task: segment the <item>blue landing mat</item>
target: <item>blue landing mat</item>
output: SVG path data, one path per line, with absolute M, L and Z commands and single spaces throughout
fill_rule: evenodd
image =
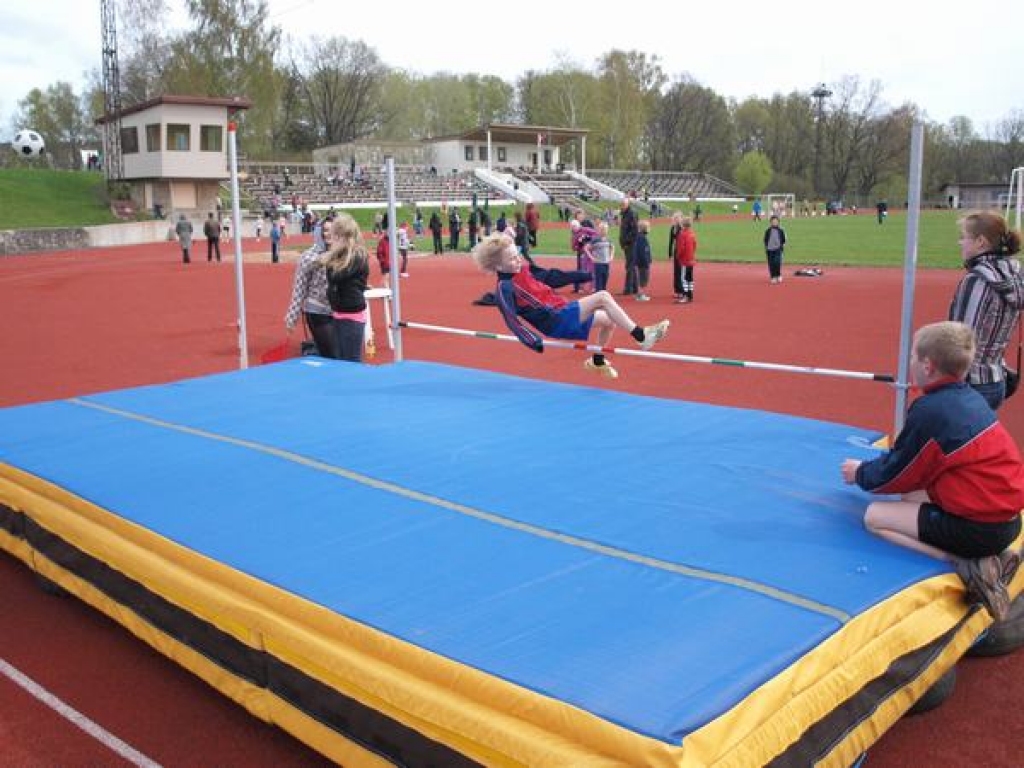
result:
M 873 538 L 861 526 L 867 495 L 842 484 L 838 467 L 844 456 L 871 457 L 874 434 L 854 427 L 774 414 L 658 399 L 424 363 L 364 366 L 306 358 L 239 372 L 0 411 L 0 459 L 228 566 L 422 648 L 589 712 L 637 733 L 675 745 L 809 652 L 853 617 L 925 578 L 948 572 L 943 565 Z

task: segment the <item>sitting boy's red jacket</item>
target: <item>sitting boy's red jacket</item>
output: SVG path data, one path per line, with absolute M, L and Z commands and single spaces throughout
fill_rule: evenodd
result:
M 390 243 L 388 235 L 381 237 L 377 245 L 376 256 L 382 272 L 387 272 L 390 268 Z
M 891 451 L 861 465 L 856 472 L 856 482 L 862 489 L 876 493 L 901 494 L 924 489 L 932 501 L 948 513 L 979 522 L 1006 522 L 1016 517 L 1024 506 L 1024 464 L 1014 441 L 981 396 L 964 382 L 946 378 L 926 388 L 923 396 L 914 401 L 907 414 L 906 422 Z

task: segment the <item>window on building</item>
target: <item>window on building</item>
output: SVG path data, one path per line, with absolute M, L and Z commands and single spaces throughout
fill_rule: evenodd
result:
M 504 147 L 497 147 L 497 159 L 499 163 L 504 163 L 507 159 L 506 148 Z
M 161 124 L 146 124 L 146 148 L 147 152 L 159 152 L 161 149 Z
M 123 154 L 133 154 L 139 152 L 138 128 L 133 126 L 131 127 L 122 127 L 120 131 L 121 146 Z
M 171 151 L 190 151 L 190 126 L 186 124 L 167 124 L 167 149 Z
M 479 146 L 478 149 L 478 160 L 483 161 L 487 160 L 487 146 Z
M 218 125 L 201 125 L 200 130 L 200 150 L 218 152 L 222 151 L 222 127 Z
M 467 145 L 464 149 L 465 160 L 469 161 L 473 161 L 474 157 L 474 147 Z

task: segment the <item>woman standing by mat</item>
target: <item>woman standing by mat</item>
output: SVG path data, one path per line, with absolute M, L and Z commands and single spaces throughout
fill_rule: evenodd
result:
M 634 322 L 607 291 L 598 291 L 571 302 L 554 291 L 549 285 L 534 277 L 529 269 L 523 269 L 524 260 L 511 239 L 503 235 L 497 234 L 482 241 L 472 253 L 480 268 L 497 274 L 496 302 L 506 324 L 522 343 L 537 352 L 544 352 L 543 339 L 520 320 L 522 318 L 541 333 L 551 338 L 587 341 L 592 327 L 597 328 L 599 346 L 606 347 L 616 326 L 623 328 L 644 350 L 648 350 L 666 335 L 669 325 L 668 319 L 644 328 Z M 595 353 L 583 363 L 585 368 L 612 379 L 618 378 L 618 373 L 606 360 L 603 351 Z
M 308 249 L 300 256 L 295 269 L 291 300 L 285 316 L 285 323 L 288 334 L 292 333 L 301 312 L 312 339 L 316 346 L 317 354 L 323 357 L 334 357 L 336 353 L 335 334 L 331 309 L 327 296 L 327 280 L 322 255 L 332 242 L 331 221 L 327 220 L 322 227 L 323 248 L 315 244 Z
M 1024 284 L 1019 261 L 1012 257 L 1020 251 L 1022 237 L 1018 231 L 1009 229 L 1004 218 L 996 212 L 974 212 L 961 219 L 959 244 L 966 273 L 956 288 L 949 312 L 949 319 L 963 322 L 973 328 L 977 340 L 976 353 L 967 377 L 968 383 L 983 396 L 994 411 L 1000 407 L 1006 396 L 1004 354 L 1024 303 Z
M 364 295 L 369 277 L 369 257 L 363 242 L 358 225 L 349 214 L 339 214 L 331 226 L 331 246 L 322 258 L 327 278 L 327 296 L 332 312 L 335 335 L 335 357 L 342 360 L 361 362 L 363 358 L 364 336 L 367 317 L 367 307 Z

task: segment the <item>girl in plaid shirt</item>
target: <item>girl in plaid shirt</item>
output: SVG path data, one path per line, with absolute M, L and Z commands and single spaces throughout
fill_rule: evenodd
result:
M 290 335 L 293 331 L 301 312 L 320 356 L 335 358 L 335 335 L 331 310 L 327 297 L 327 283 L 326 270 L 320 256 L 329 248 L 332 237 L 332 222 L 329 220 L 323 223 L 322 232 L 324 246 L 315 245 L 303 252 L 296 265 L 291 300 L 285 316 L 285 326 Z
M 1021 236 L 1018 231 L 1009 229 L 1004 218 L 995 212 L 975 212 L 960 220 L 961 235 L 959 241 L 963 261 L 967 272 L 956 288 L 949 312 L 949 319 L 965 323 L 974 330 L 977 341 L 976 354 L 967 376 L 968 383 L 982 395 L 994 410 L 998 409 L 1005 398 L 1005 377 L 1003 363 L 1005 351 L 1024 304 L 1024 282 L 1019 261 L 1012 257 L 1020 251 Z

